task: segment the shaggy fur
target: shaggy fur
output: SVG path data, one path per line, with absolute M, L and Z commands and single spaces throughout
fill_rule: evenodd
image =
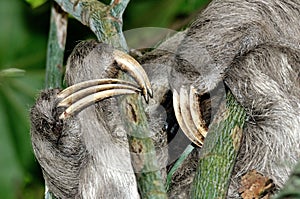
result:
M 81 112 L 76 116 L 64 121 L 58 121 L 58 113 L 62 111 L 56 109 L 56 103 L 55 98 L 57 92 L 51 90 L 42 93 L 36 104 L 31 111 L 31 127 L 32 141 L 35 154 L 43 170 L 43 174 L 50 191 L 58 198 L 104 198 L 128 198 L 136 199 L 140 198 L 138 192 L 134 173 L 131 163 L 126 133 L 123 127 L 117 106 L 117 102 L 115 98 L 108 99 L 87 108 Z M 79 82 L 91 79 L 104 78 L 112 75 L 112 70 L 108 69 L 114 64 L 112 53 L 113 49 L 104 44 L 100 44 L 95 41 L 87 41 L 79 44 L 72 53 L 68 61 L 66 73 L 66 80 L 68 85 L 72 85 Z M 58 129 L 57 124 L 60 124 Z
M 211 92 L 219 82 L 224 81 L 241 104 L 245 107 L 250 118 L 246 126 L 243 143 L 234 172 L 235 172 L 230 190 L 230 197 L 237 198 L 238 178 L 247 171 L 255 169 L 273 180 L 277 186 L 281 187 L 286 180 L 291 170 L 300 156 L 300 73 L 300 2 L 296 0 L 214 0 L 208 7 L 192 24 L 185 38 L 179 47 L 176 59 L 177 66 L 171 71 L 170 82 L 173 88 L 178 89 L 184 85 L 193 85 L 201 93 Z
M 249 119 L 246 125 L 243 142 L 234 171 L 230 188 L 228 198 L 239 198 L 237 190 L 240 184 L 240 176 L 250 170 L 254 169 L 273 180 L 277 187 L 281 187 L 288 177 L 291 170 L 300 156 L 300 45 L 300 1 L 294 0 L 214 0 L 195 20 L 183 37 L 181 33 L 162 44 L 160 48 L 139 58 L 149 76 L 154 89 L 154 97 L 146 107 L 153 138 L 156 143 L 162 168 L 166 167 L 168 156 L 166 146 L 168 135 L 173 132 L 177 125 L 167 104 L 172 100 L 169 95 L 170 89 L 178 89 L 182 86 L 192 85 L 198 89 L 199 94 L 209 93 L 222 81 L 232 92 L 236 98 L 246 108 Z M 56 119 L 59 111 L 55 107 L 55 98 L 57 90 L 43 92 L 31 111 L 32 131 L 32 141 L 35 154 L 42 168 L 49 189 L 60 198 L 139 198 L 133 171 L 131 167 L 126 135 L 119 113 L 116 100 L 109 99 L 87 108 L 76 116 L 62 123 Z M 111 54 L 112 49 L 105 45 L 89 41 L 78 45 L 69 58 L 66 79 L 69 85 L 85 80 L 104 77 L 114 77 L 116 72 L 112 67 L 114 63 Z M 174 177 L 169 198 L 186 198 L 189 193 L 189 185 L 194 174 L 197 157 L 196 151 Z M 168 107 L 166 112 L 162 114 L 164 107 Z

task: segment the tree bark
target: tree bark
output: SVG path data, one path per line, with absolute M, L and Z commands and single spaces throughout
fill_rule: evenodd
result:
M 231 173 L 234 165 L 241 142 L 243 125 L 244 125 L 246 113 L 242 107 L 237 102 L 231 93 L 227 92 L 226 101 L 221 105 L 215 118 L 210 126 L 208 134 L 205 140 L 204 146 L 201 150 L 201 154 L 197 171 L 192 188 L 192 198 L 198 199 L 211 198 L 226 198 L 227 192 L 229 186 Z

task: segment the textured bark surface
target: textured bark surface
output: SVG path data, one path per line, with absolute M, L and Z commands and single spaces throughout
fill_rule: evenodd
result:
M 48 42 L 47 52 L 46 75 L 45 88 L 57 88 L 61 87 L 63 78 L 64 69 L 63 64 L 64 53 L 66 40 L 67 36 L 67 29 L 68 15 L 54 2 L 51 11 L 51 15 L 49 35 Z
M 236 157 L 240 147 L 242 136 L 243 127 L 246 117 L 245 110 L 236 101 L 230 91 L 225 99 L 221 104 L 219 109 L 215 117 L 210 126 L 208 134 L 204 145 L 200 153 L 200 160 L 197 167 L 197 172 L 194 179 L 191 196 L 193 198 L 226 198 L 228 187 L 229 187 L 232 170 L 236 160 Z

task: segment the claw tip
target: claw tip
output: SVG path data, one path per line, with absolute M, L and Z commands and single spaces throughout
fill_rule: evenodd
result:
M 69 117 L 69 115 L 65 110 L 59 117 L 60 120 L 64 120 Z
M 149 97 L 147 94 L 145 96 L 144 94 L 144 98 L 147 104 L 149 103 Z
M 151 98 L 153 98 L 153 93 L 152 89 L 148 89 L 148 93 Z

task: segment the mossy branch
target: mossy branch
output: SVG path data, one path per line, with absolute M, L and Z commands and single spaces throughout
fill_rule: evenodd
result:
M 109 44 L 117 48 L 127 51 L 127 47 L 126 42 L 124 36 L 122 32 L 122 26 L 123 22 L 122 19 L 122 15 L 130 0 L 112 0 L 111 4 L 109 5 L 104 4 L 97 0 L 55 0 L 61 7 L 62 9 L 70 14 L 84 25 L 88 26 L 94 33 L 97 37 L 99 41 Z
M 195 178 L 193 183 L 192 192 L 192 198 L 197 199 L 226 198 L 227 192 L 229 186 L 231 174 L 241 142 L 242 135 L 242 131 L 246 116 L 245 110 L 237 102 L 231 93 L 229 91 L 226 97 L 226 103 L 224 102 L 219 109 L 217 115 L 210 126 L 208 134 L 203 147 L 201 150 L 201 155 Z

